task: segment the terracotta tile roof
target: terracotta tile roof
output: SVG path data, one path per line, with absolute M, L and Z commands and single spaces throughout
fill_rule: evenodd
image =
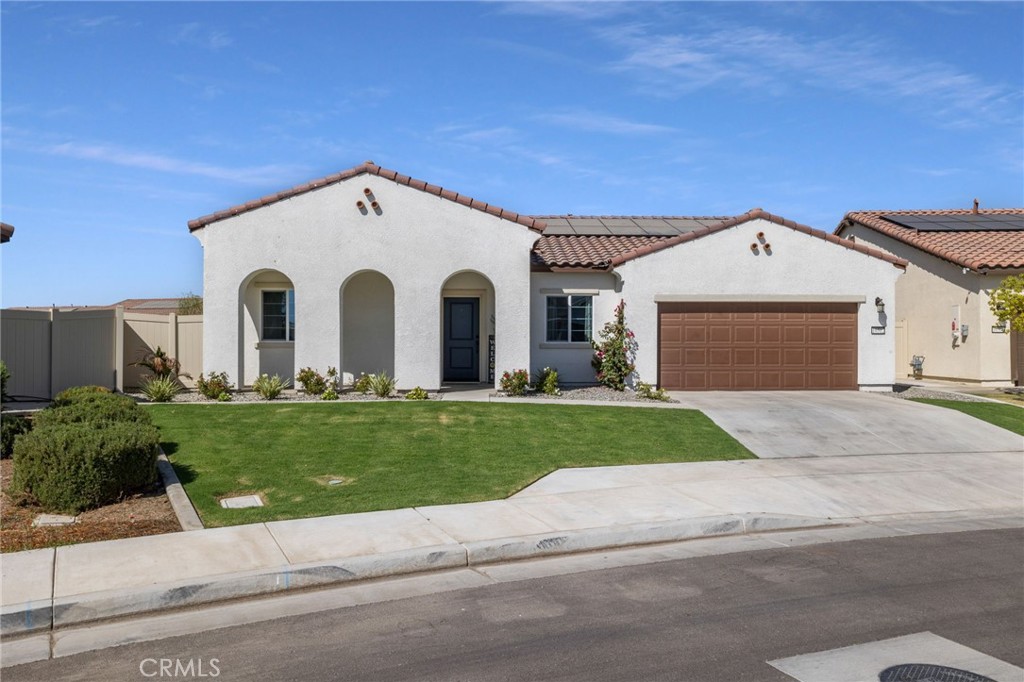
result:
M 883 216 L 943 215 L 969 217 L 973 215 L 1024 215 L 1024 208 L 1005 209 L 982 209 L 976 214 L 970 209 L 870 211 L 854 211 L 847 214 L 835 231 L 837 235 L 855 222 L 960 266 L 975 270 L 999 268 L 1024 268 L 1024 230 L 963 230 L 921 231 L 886 220 Z
M 534 267 L 555 269 L 568 268 L 595 269 L 609 269 L 648 254 L 724 230 L 754 219 L 763 219 L 858 252 L 883 260 L 903 269 L 908 263 L 904 260 L 870 247 L 773 215 L 758 207 L 741 215 L 729 218 L 716 218 L 708 225 L 680 232 L 674 236 L 609 236 L 587 235 L 549 235 L 546 231 L 536 243 L 533 250 Z M 698 217 L 690 220 L 706 220 Z
M 12 225 L 6 223 L 0 222 L 0 243 L 4 243 L 8 242 L 14 233 L 15 229 Z
M 545 223 L 535 218 L 515 213 L 438 186 L 380 167 L 370 160 L 360 165 L 274 194 L 268 195 L 188 222 L 189 230 L 194 231 L 215 222 L 343 181 L 364 174 L 372 174 L 455 202 L 525 226 L 534 231 L 541 232 Z

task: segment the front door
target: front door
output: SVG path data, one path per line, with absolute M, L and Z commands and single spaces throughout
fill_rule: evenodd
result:
M 444 298 L 444 360 L 443 377 L 444 381 L 479 382 L 479 298 Z

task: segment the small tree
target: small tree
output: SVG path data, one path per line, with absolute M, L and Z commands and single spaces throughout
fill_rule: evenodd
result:
M 188 292 L 181 297 L 178 302 L 177 315 L 201 315 L 203 312 L 203 301 L 202 297 L 192 292 Z
M 613 320 L 605 324 L 604 328 L 599 332 L 600 342 L 591 341 L 595 352 L 591 363 L 596 372 L 596 377 L 599 382 L 612 389 L 620 391 L 625 390 L 625 383 L 629 376 L 635 369 L 635 358 L 638 345 L 632 331 L 626 326 L 624 310 L 626 305 L 621 299 L 619 304 L 615 309 Z
M 1011 328 L 1020 332 L 1024 332 L 1024 275 L 1007 276 L 991 294 L 989 298 L 989 307 L 998 320 L 1002 322 L 1008 322 Z

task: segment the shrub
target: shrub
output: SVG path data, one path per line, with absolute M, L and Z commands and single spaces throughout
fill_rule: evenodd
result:
M 140 361 L 132 363 L 132 366 L 139 366 L 148 369 L 154 376 L 159 378 L 184 376 L 191 379 L 191 375 L 180 371 L 181 368 L 179 360 L 167 355 L 159 345 L 156 350 L 151 352 L 144 352 L 143 357 Z
M 394 391 L 396 384 L 396 380 L 383 371 L 377 373 L 368 375 L 368 383 L 369 391 L 378 397 L 383 398 L 389 397 Z
M 128 422 L 146 425 L 151 424 L 151 417 L 145 410 L 141 409 L 135 401 L 126 396 L 108 393 L 94 393 L 76 398 L 75 402 L 48 408 L 37 413 L 34 418 L 34 426 L 37 430 L 60 424 L 90 423 L 95 426 L 111 422 Z
M 14 451 L 14 472 L 12 488 L 22 491 L 50 510 L 73 513 L 114 501 L 131 492 L 150 486 L 157 478 L 156 460 L 159 437 L 157 429 L 149 424 L 121 422 L 110 422 L 99 428 L 89 423 L 52 424 L 44 428 L 38 428 L 16 439 Z
M 306 367 L 301 369 L 295 377 L 305 393 L 318 396 L 324 393 L 327 389 L 329 384 L 328 379 L 310 367 Z
M 634 362 L 638 345 L 633 332 L 626 326 L 624 312 L 625 304 L 622 300 L 615 309 L 615 319 L 605 324 L 599 334 L 601 342 L 591 341 L 595 352 L 591 363 L 596 372 L 596 379 L 604 385 L 615 390 L 624 391 L 626 381 L 635 368 Z
M 98 394 L 110 394 L 111 390 L 105 387 L 96 385 L 87 385 L 68 388 L 58 393 L 53 400 L 54 406 L 61 406 L 73 403 L 85 397 L 89 397 Z
M 7 458 L 11 457 L 16 437 L 31 430 L 32 423 L 28 419 L 18 416 L 4 416 L 0 421 L 0 458 Z
M 670 400 L 670 398 L 663 388 L 656 388 L 651 384 L 643 382 L 638 382 L 636 385 L 636 393 L 638 397 L 645 399 L 666 402 Z
M 6 401 L 9 397 L 7 393 L 7 384 L 11 377 L 9 370 L 4 362 L 0 360 L 0 400 Z
M 561 394 L 558 378 L 558 370 L 546 367 L 538 371 L 535 386 L 537 389 L 546 395 L 557 396 Z
M 364 395 L 370 392 L 370 377 L 364 373 L 361 373 L 359 377 L 353 382 L 353 390 Z
M 529 384 L 529 375 L 526 369 L 518 369 L 511 372 L 505 371 L 500 380 L 500 386 L 502 391 L 508 395 L 515 396 L 523 396 Z
M 201 395 L 211 400 L 215 399 L 220 400 L 220 396 L 231 391 L 233 387 L 229 380 L 226 372 L 211 372 L 208 378 L 201 373 L 197 382 L 197 388 Z
M 216 400 L 219 402 L 230 402 L 233 398 L 230 392 L 225 391 L 219 394 L 218 393 Z
M 430 398 L 427 391 L 418 386 L 413 389 L 407 392 L 405 396 L 406 400 L 426 400 Z
M 334 401 L 339 399 L 338 393 L 334 387 L 329 387 L 320 396 L 321 400 L 330 401 Z
M 278 375 L 271 376 L 264 373 L 259 376 L 253 383 L 252 388 L 261 398 L 268 401 L 279 397 L 283 390 L 288 387 L 290 381 L 283 379 Z
M 181 384 L 173 377 L 168 376 L 166 377 L 154 377 L 143 382 L 140 388 L 143 394 L 150 400 L 154 402 L 168 402 L 172 400 L 174 396 L 181 392 L 182 388 Z

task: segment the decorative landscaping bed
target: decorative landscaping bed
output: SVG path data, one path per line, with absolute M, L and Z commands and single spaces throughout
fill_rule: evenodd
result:
M 44 511 L 36 505 L 22 505 L 8 494 L 14 469 L 12 459 L 2 459 L 0 466 L 0 552 L 11 552 L 70 544 L 176 532 L 182 530 L 160 483 L 156 484 L 151 490 L 131 496 L 119 502 L 83 512 L 78 515 L 75 523 L 64 526 L 32 527 L 33 520 Z
M 491 393 L 496 397 L 508 397 L 562 400 L 586 400 L 616 402 L 638 402 L 647 404 L 661 402 L 677 403 L 680 401 L 670 398 L 659 400 L 643 397 L 628 388 L 622 391 L 618 391 L 604 386 L 587 386 L 575 388 L 562 388 L 558 394 L 554 395 L 546 394 L 540 391 L 527 391 L 523 396 L 512 396 L 502 392 Z

